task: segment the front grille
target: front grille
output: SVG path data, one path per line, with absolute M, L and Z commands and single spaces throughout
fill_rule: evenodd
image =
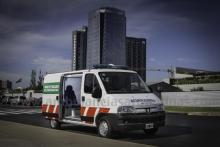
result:
M 163 112 L 153 112 L 151 113 L 146 115 L 146 112 L 145 114 L 141 113 L 143 114 L 135 114 L 137 117 L 133 118 L 135 117 L 127 117 L 123 119 L 123 122 L 132 123 L 144 123 L 155 122 L 159 122 L 164 120 L 165 118 L 165 116 Z M 138 117 L 139 115 L 141 117 Z

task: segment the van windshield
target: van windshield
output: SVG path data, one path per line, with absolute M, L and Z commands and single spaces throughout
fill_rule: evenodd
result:
M 99 75 L 102 81 L 107 93 L 111 94 L 122 93 L 150 93 L 150 91 L 147 86 L 140 78 L 136 73 L 122 72 L 99 72 Z

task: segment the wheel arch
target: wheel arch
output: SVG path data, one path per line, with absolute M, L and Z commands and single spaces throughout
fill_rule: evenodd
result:
M 108 113 L 100 113 L 96 116 L 95 121 L 96 126 L 98 126 L 99 122 L 100 119 L 104 117 L 108 116 Z

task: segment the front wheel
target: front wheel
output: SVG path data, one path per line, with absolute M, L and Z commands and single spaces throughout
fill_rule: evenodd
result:
M 58 121 L 56 120 L 52 120 L 51 118 L 50 123 L 51 128 L 56 129 L 60 129 L 61 125 L 62 124 Z
M 102 137 L 109 138 L 113 137 L 113 131 L 111 123 L 106 119 L 105 118 L 101 118 L 99 122 L 98 129 L 98 135 Z
M 159 128 L 153 128 L 151 129 L 144 129 L 144 132 L 148 135 L 153 135 L 157 132 Z

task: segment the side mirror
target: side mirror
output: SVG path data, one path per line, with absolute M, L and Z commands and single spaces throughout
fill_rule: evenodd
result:
M 97 88 L 97 87 L 93 89 L 92 93 L 92 97 L 99 99 L 102 97 L 102 92 L 101 88 Z
M 162 87 L 159 85 L 158 84 L 156 91 L 158 92 L 162 92 Z
M 148 85 L 148 89 L 149 89 L 151 93 L 154 93 L 153 89 L 149 86 Z

